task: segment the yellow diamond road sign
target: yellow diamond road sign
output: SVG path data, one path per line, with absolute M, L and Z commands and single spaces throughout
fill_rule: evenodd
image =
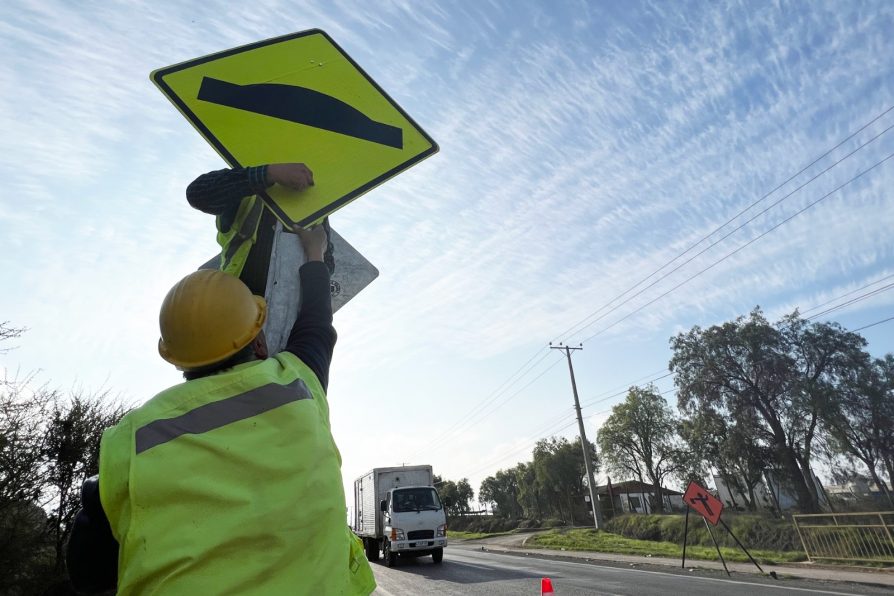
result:
M 315 186 L 299 193 L 275 185 L 262 197 L 284 223 L 306 226 L 331 213 L 381 183 L 438 151 L 438 145 L 322 30 L 308 30 L 232 49 L 154 71 L 150 78 L 231 167 L 293 162 L 305 162 L 314 173 Z

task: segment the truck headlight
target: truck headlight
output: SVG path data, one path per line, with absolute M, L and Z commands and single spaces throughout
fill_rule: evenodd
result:
M 439 537 L 446 537 L 447 535 L 447 526 L 448 525 L 444 524 L 437 527 L 436 536 Z
M 390 538 L 392 541 L 405 540 L 406 538 L 405 533 L 402 529 L 396 528 L 392 528 Z

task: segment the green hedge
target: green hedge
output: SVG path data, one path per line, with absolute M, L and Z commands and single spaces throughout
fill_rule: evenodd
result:
M 724 515 L 724 520 L 747 548 L 786 551 L 802 550 L 802 546 L 796 530 L 790 522 L 756 515 Z M 613 518 L 607 522 L 605 529 L 609 532 L 633 539 L 660 541 L 683 544 L 685 514 L 662 515 L 626 514 Z M 690 515 L 689 525 L 688 544 L 693 545 L 714 546 L 700 516 L 694 513 Z M 714 527 L 714 533 L 721 546 L 736 546 L 735 542 L 721 525 Z
M 518 520 L 513 520 L 502 518 L 498 518 L 491 516 L 469 516 L 465 517 L 455 516 L 451 516 L 448 520 L 448 528 L 451 530 L 478 533 L 488 533 L 505 532 L 515 529 L 518 525 Z

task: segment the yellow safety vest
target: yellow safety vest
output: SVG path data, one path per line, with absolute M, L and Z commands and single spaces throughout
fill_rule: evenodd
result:
M 249 253 L 256 240 L 260 221 L 265 207 L 263 201 L 256 196 L 250 196 L 242 199 L 233 222 L 227 231 L 221 230 L 221 217 L 217 217 L 216 224 L 218 231 L 217 240 L 222 249 L 220 270 L 238 277 L 240 276 L 244 267 Z
M 348 530 L 339 453 L 331 434 L 327 397 L 314 373 L 292 353 L 284 352 L 266 360 L 242 364 L 218 374 L 186 382 L 160 393 L 103 434 L 100 453 L 100 498 L 119 547 L 118 594 L 241 594 L 369 594 L 376 586 L 359 539 Z

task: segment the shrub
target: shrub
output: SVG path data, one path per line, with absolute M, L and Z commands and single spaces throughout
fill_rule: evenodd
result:
M 726 515 L 723 519 L 747 548 L 784 551 L 801 550 L 801 543 L 794 526 L 788 521 L 754 515 Z M 679 544 L 683 543 L 685 515 L 680 514 L 662 515 L 624 514 L 607 522 L 605 530 L 630 538 L 669 542 Z M 698 515 L 690 514 L 687 543 L 691 545 L 713 546 L 710 535 Z M 736 547 L 735 541 L 719 524 L 713 533 L 722 546 Z

